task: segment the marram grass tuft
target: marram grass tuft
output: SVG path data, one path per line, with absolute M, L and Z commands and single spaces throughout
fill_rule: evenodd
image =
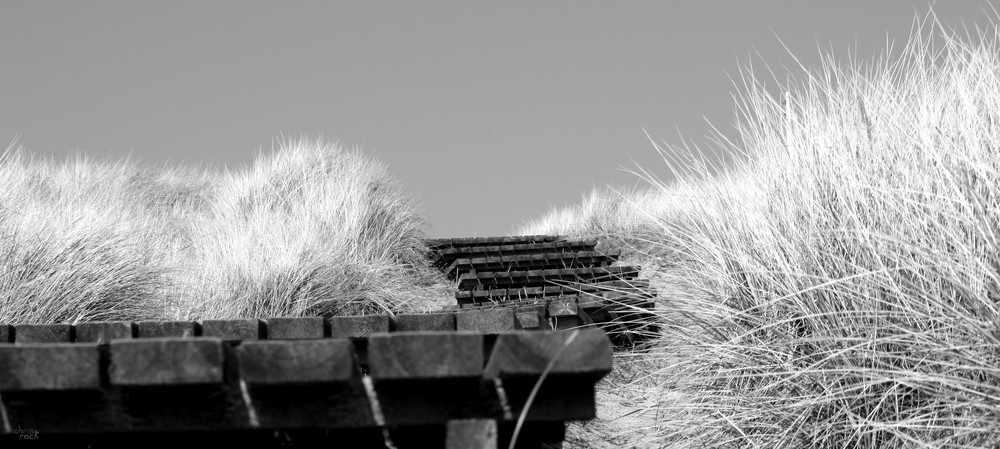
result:
M 261 157 L 247 170 L 232 171 L 139 167 L 128 161 L 101 163 L 79 158 L 62 163 L 34 158 L 19 148 L 9 148 L 0 159 L 0 323 L 46 323 L 103 320 L 184 319 L 387 313 L 430 308 L 441 303 L 447 292 L 433 286 L 439 276 L 426 262 L 419 205 L 392 179 L 381 163 L 356 151 L 346 151 L 333 144 L 305 139 L 289 143 L 273 154 Z
M 671 165 L 679 178 L 669 185 L 640 170 L 652 187 L 644 192 L 598 193 L 576 212 L 556 212 L 520 231 L 531 234 L 562 230 L 611 236 L 654 270 L 661 294 L 659 312 L 665 325 L 652 348 L 618 355 L 616 374 L 604 382 L 599 420 L 573 428 L 571 435 L 597 447 L 595 441 L 649 447 L 1000 447 L 1000 47 L 995 26 L 970 35 L 940 29 L 932 15 L 917 25 L 903 51 L 873 61 L 843 63 L 827 56 L 818 69 L 802 69 L 797 81 L 769 86 L 751 67 L 744 69 L 738 99 L 738 138 L 724 144 L 738 162 L 721 173 L 703 165 Z M 684 149 L 656 147 L 668 161 L 690 160 Z

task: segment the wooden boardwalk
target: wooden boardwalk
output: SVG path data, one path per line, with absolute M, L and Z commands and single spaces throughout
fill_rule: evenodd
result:
M 628 316 L 652 307 L 654 293 L 635 267 L 617 266 L 618 254 L 596 252 L 594 240 L 569 241 L 555 235 L 429 240 L 433 262 L 457 284 L 455 309 L 421 314 L 344 317 L 274 317 L 263 320 L 252 319 L 31 324 L 0 323 L 0 448 L 25 440 L 62 447 L 133 447 L 150 443 L 182 445 L 218 441 L 251 447 L 304 447 L 505 448 L 513 439 L 522 448 L 559 447 L 568 421 L 592 419 L 595 415 L 595 384 L 612 369 L 613 338 L 629 333 Z
M 653 312 L 655 293 L 647 280 L 639 279 L 639 267 L 618 264 L 620 252 L 601 252 L 596 250 L 597 241 L 592 239 L 569 239 L 559 236 L 512 236 L 481 238 L 442 239 L 428 241 L 432 251 L 429 257 L 456 285 L 456 300 L 462 311 L 483 308 L 513 308 L 522 321 L 548 323 L 548 328 L 559 330 L 595 325 L 607 330 L 618 344 L 632 344 L 657 331 Z

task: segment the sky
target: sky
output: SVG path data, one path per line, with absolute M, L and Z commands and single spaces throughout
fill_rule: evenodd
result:
M 776 69 L 795 64 L 792 54 L 806 66 L 819 62 L 820 48 L 843 58 L 850 52 L 864 58 L 884 51 L 888 41 L 904 44 L 916 16 L 927 13 L 928 1 L 634 1 L 394 2 L 372 1 L 22 1 L 0 0 L 0 145 L 16 141 L 34 154 L 59 158 L 78 152 L 96 158 L 131 156 L 137 162 L 241 168 L 286 140 L 300 136 L 320 137 L 376 155 L 421 203 L 433 237 L 504 235 L 554 207 L 575 204 L 596 186 L 635 186 L 637 165 L 668 178 L 669 169 L 648 139 L 675 145 L 689 140 L 709 149 L 712 126 L 728 134 L 734 124 L 734 82 L 743 64 L 765 62 Z M 937 1 L 933 10 L 945 26 L 985 26 L 995 15 L 987 1 Z

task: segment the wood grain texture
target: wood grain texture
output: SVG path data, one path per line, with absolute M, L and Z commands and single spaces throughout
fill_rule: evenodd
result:
M 605 307 L 606 305 L 602 296 L 590 294 L 582 294 L 577 297 L 577 304 L 580 309 L 589 312 Z
M 474 246 L 499 245 L 522 244 L 535 244 L 560 241 L 567 239 L 563 236 L 547 235 L 523 235 L 521 236 L 470 237 L 460 238 L 434 239 L 429 239 L 425 240 L 425 244 L 432 249 L 451 248 Z
M 198 335 L 198 323 L 191 321 L 141 321 L 137 323 L 137 334 L 138 338 L 166 338 L 170 337 L 183 338 L 190 338 Z
M 557 241 L 542 243 L 516 243 L 504 245 L 493 244 L 474 246 L 445 246 L 433 251 L 434 253 L 444 256 L 452 256 L 459 255 L 466 258 L 479 257 L 473 254 L 501 253 L 501 250 L 504 254 L 548 252 L 556 250 L 567 251 L 593 251 L 598 243 L 596 239 L 591 239 L 587 240 L 567 241 Z
M 368 342 L 368 360 L 371 377 L 376 380 L 432 379 L 475 377 L 481 376 L 483 367 L 483 338 L 481 334 L 446 332 L 404 332 L 372 336 Z
M 547 319 L 549 300 L 539 299 L 530 299 L 515 303 L 518 312 L 534 311 L 538 313 L 543 319 Z
M 30 324 L 20 324 L 13 327 L 15 328 L 14 337 L 15 343 L 21 344 L 38 343 L 67 343 L 72 341 L 72 325 L 68 324 L 46 324 L 42 325 Z
M 261 338 L 261 332 L 263 328 L 263 322 L 258 319 L 234 319 L 230 320 L 202 320 L 201 325 L 202 331 L 201 335 L 208 337 L 217 337 L 226 340 L 257 340 Z
M 595 327 L 566 332 L 520 332 L 499 335 L 484 371 L 484 378 L 527 376 L 539 376 L 555 357 L 558 351 L 565 346 L 553 365 L 550 374 L 590 375 L 599 378 L 610 372 L 612 365 L 612 345 L 606 334 Z M 570 341 L 569 336 L 575 332 L 577 336 Z
M 90 342 L 106 344 L 115 339 L 130 339 L 134 337 L 137 329 L 134 323 L 127 321 L 107 321 L 103 322 L 88 322 L 75 325 L 75 342 Z
M 47 391 L 93 389 L 100 389 L 100 354 L 97 344 L 52 343 L 38 344 L 0 345 L 0 391 L 6 392 L 15 391 Z
M 390 319 L 388 315 L 367 315 L 365 316 L 331 317 L 329 320 L 330 326 L 330 336 L 334 338 L 364 338 L 376 333 L 382 333 L 389 332 L 390 328 Z
M 596 266 L 606 266 L 619 260 L 620 252 L 573 251 L 543 252 L 511 254 L 465 258 L 459 258 L 451 262 L 444 270 L 446 275 L 450 278 L 472 271 L 499 271 L 516 269 L 520 270 Z
M 548 325 L 544 317 L 539 314 L 537 310 L 527 310 L 521 311 L 520 308 L 516 314 L 518 322 L 521 328 L 525 330 L 542 330 L 543 328 L 548 329 Z
M 313 340 L 281 341 L 252 341 L 244 342 L 235 349 L 241 379 L 252 385 L 283 385 L 346 381 L 359 376 L 352 344 L 347 339 L 317 339 Z
M 314 339 L 323 338 L 326 334 L 326 328 L 327 324 L 325 319 L 321 317 L 273 317 L 266 320 L 267 338 L 275 340 L 288 339 Z
M 407 314 L 397 315 L 395 319 L 395 329 L 397 332 L 420 331 L 452 331 L 456 330 L 456 323 L 454 313 L 432 313 L 430 314 Z
M 477 332 L 485 334 L 494 334 L 514 331 L 518 329 L 514 308 L 477 308 L 467 311 L 456 313 L 456 326 L 458 331 L 468 331 Z
M 212 337 L 205 337 L 196 339 L 178 338 L 158 338 L 127 340 L 115 340 L 110 342 L 111 363 L 109 371 L 110 380 L 113 385 L 126 386 L 198 385 L 209 384 L 217 384 L 223 382 L 223 340 Z
M 579 313 L 579 309 L 575 300 L 559 299 L 561 300 L 552 300 L 549 304 L 548 315 L 551 317 L 568 317 L 577 316 Z
M 592 282 L 612 282 L 624 279 L 633 279 L 639 275 L 638 268 L 630 266 L 612 266 L 608 267 L 594 267 L 528 270 L 494 271 L 482 271 L 474 273 L 467 273 L 458 277 L 458 288 L 464 290 L 470 290 L 477 287 L 481 288 L 517 286 L 521 287 L 544 286 L 552 281 L 569 282 L 587 281 Z
M 497 424 L 495 420 L 487 419 L 464 419 L 462 420 L 451 420 L 447 424 L 445 449 L 497 449 Z

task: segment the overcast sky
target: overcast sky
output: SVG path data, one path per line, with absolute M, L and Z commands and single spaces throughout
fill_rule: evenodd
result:
M 887 37 L 903 44 L 916 14 L 927 12 L 927 1 L 837 1 L 477 2 L 340 2 L 74 1 L 56 2 L 0 0 L 0 139 L 4 146 L 16 138 L 33 154 L 62 156 L 78 150 L 95 157 L 132 154 L 139 161 L 246 166 L 260 150 L 269 151 L 279 136 L 320 136 L 375 153 L 422 200 L 434 237 L 501 235 L 552 207 L 575 203 L 596 185 L 635 185 L 631 161 L 665 175 L 668 169 L 645 138 L 643 128 L 657 141 L 680 143 L 678 131 L 697 142 L 710 131 L 706 120 L 727 131 L 734 120 L 731 77 L 758 52 L 774 67 L 793 63 L 778 37 L 806 64 L 818 61 L 818 45 L 844 57 L 856 45 L 862 57 L 885 49 Z M 987 24 L 994 13 L 984 1 L 939 1 L 933 9 L 947 26 Z

